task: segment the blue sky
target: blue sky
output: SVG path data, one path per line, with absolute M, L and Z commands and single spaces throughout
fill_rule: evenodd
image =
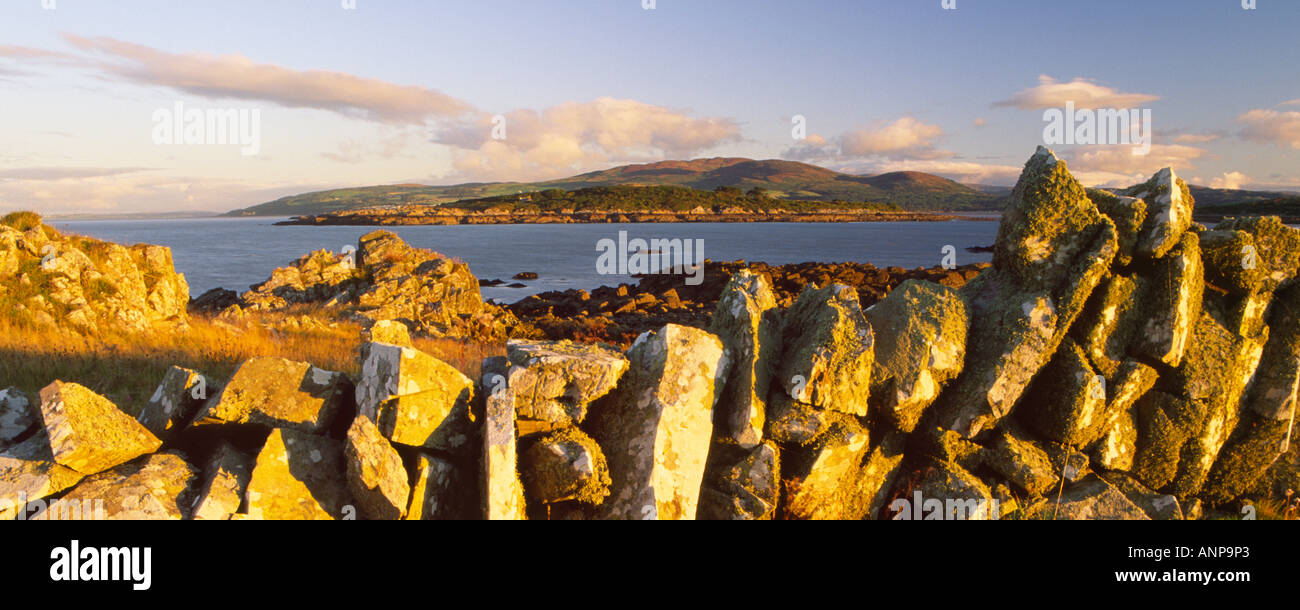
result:
M 629 162 L 719 156 L 796 159 L 861 174 L 914 168 L 973 183 L 1011 184 L 1024 161 L 1043 140 L 1043 110 L 1064 105 L 1150 109 L 1154 143 L 1149 154 L 1134 157 L 1127 145 L 1055 146 L 1086 184 L 1128 184 L 1168 164 L 1193 182 L 1227 187 L 1300 189 L 1300 43 L 1300 3 L 1258 0 L 1256 10 L 1243 10 L 1240 0 L 1054 2 L 958 0 L 956 10 L 943 10 L 940 0 L 785 1 L 657 0 L 649 11 L 640 0 L 428 1 L 357 0 L 350 11 L 341 0 L 213 1 L 52 0 L 0 0 L 0 208 L 64 212 L 227 210 L 306 190 L 368 184 L 553 178 Z M 244 155 L 237 145 L 156 142 L 156 112 L 179 103 L 188 110 L 257 110 L 257 154 Z M 791 138 L 794 115 L 805 117 L 807 140 Z M 504 119 L 504 139 L 493 139 L 497 115 Z

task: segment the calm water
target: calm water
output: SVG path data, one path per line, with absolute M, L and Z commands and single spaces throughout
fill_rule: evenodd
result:
M 619 231 L 628 231 L 628 238 L 703 239 L 705 257 L 714 260 L 746 260 L 780 264 L 804 262 L 869 262 L 879 266 L 926 267 L 940 264 L 944 245 L 956 247 L 958 264 L 987 262 L 990 255 L 965 252 L 966 247 L 992 244 L 999 223 L 987 221 L 948 221 L 940 222 L 840 223 L 721 223 L 428 226 L 389 227 L 410 244 L 464 260 L 478 278 L 510 280 L 517 272 L 536 271 L 540 279 L 524 282 L 528 288 L 483 288 L 483 296 L 510 302 L 536 292 L 636 282 L 627 275 L 600 275 L 596 270 L 597 242 L 606 238 L 617 240 Z M 172 247 L 176 269 L 186 275 L 193 297 L 216 286 L 241 292 L 307 252 L 318 249 L 341 250 L 375 227 L 334 227 L 272 226 L 280 218 L 218 218 L 208 219 L 49 221 L 55 228 L 124 244 L 151 243 Z

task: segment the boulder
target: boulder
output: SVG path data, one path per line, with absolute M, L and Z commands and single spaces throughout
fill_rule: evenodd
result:
M 474 385 L 470 379 L 450 365 L 416 349 L 378 343 L 367 344 L 368 356 L 363 364 L 361 377 L 356 387 L 356 397 L 359 416 L 366 416 L 376 422 L 382 434 L 394 442 L 409 446 L 435 448 L 455 452 L 467 449 L 473 416 L 468 407 L 473 399 Z
M 1107 279 L 1098 287 L 1089 303 L 1072 329 L 1071 334 L 1087 354 L 1089 363 L 1099 372 L 1108 377 L 1113 376 L 1126 358 L 1128 347 L 1132 344 L 1139 329 L 1137 309 L 1140 303 L 1137 283 L 1131 276 L 1115 275 Z
M 765 429 L 765 438 L 769 439 L 781 444 L 799 446 L 806 445 L 829 429 L 833 423 L 849 420 L 852 416 L 833 411 L 822 410 L 814 406 L 794 401 L 783 390 L 775 389 L 770 393 L 769 408 Z
M 1246 285 L 1257 292 L 1271 292 L 1283 283 L 1296 277 L 1300 267 L 1300 230 L 1288 226 L 1275 216 L 1227 218 L 1214 227 L 1215 231 L 1240 231 L 1249 235 L 1253 251 L 1244 253 L 1237 250 L 1237 258 L 1243 267 L 1254 265 L 1254 269 L 1243 269 L 1243 271 L 1254 271 L 1259 280 L 1252 286 Z
M 874 412 L 897 431 L 908 433 L 914 430 L 923 412 L 938 396 L 943 384 L 960 373 L 965 357 L 966 337 L 970 324 L 965 302 L 956 290 L 932 282 L 907 280 L 866 311 L 865 316 L 875 335 L 874 366 L 871 376 L 870 400 Z
M 715 416 L 715 431 L 719 436 L 744 448 L 755 448 L 762 440 L 767 408 L 767 399 L 781 350 L 781 319 L 771 284 L 767 276 L 744 269 L 733 274 L 722 292 L 709 329 L 721 339 L 733 368 L 723 388 Z
M 0 450 L 13 443 L 34 427 L 40 420 L 40 416 L 36 408 L 26 394 L 17 388 L 11 387 L 0 391 Z
M 1087 194 L 1100 212 L 1110 218 L 1116 227 L 1118 249 L 1115 260 L 1115 264 L 1122 267 L 1131 263 L 1147 217 L 1147 205 L 1141 198 L 1116 195 L 1100 189 L 1088 189 Z
M 612 481 L 611 494 L 598 509 L 598 517 L 609 519 L 694 519 L 712 433 L 712 412 L 728 368 L 721 341 L 716 336 L 698 329 L 670 324 L 657 331 L 642 334 L 626 353 L 631 365 L 616 389 L 593 408 L 590 432 L 601 447 L 605 448 Z
M 1092 476 L 1065 489 L 1056 505 L 1046 509 L 1046 515 L 1056 520 L 1149 520 L 1148 515 L 1117 488 L 1099 477 Z
M 1140 198 L 1146 203 L 1147 217 L 1142 226 L 1135 250 L 1138 255 L 1154 258 L 1163 257 L 1178 244 L 1192 223 L 1194 200 L 1185 182 L 1178 178 L 1171 168 L 1162 168 L 1146 182 L 1128 189 L 1124 194 Z
M 347 401 L 351 383 L 342 373 L 323 370 L 308 363 L 273 357 L 256 357 L 243 362 L 221 390 L 213 394 L 195 417 L 192 426 L 197 427 L 217 425 L 245 424 L 268 428 L 290 428 L 314 434 L 324 434 Z
M 1189 497 L 1199 492 L 1221 450 L 1240 419 L 1241 397 L 1259 365 L 1269 333 L 1267 327 L 1257 336 L 1248 338 L 1234 335 L 1206 313 L 1202 313 L 1183 364 L 1175 373 L 1172 383 L 1177 386 L 1185 400 L 1196 403 L 1194 410 L 1204 415 L 1198 419 L 1194 418 L 1184 430 L 1189 437 L 1178 461 L 1178 474 L 1168 491 L 1180 497 Z
M 602 345 L 585 345 L 567 341 L 535 341 L 513 340 L 507 343 L 507 357 L 509 365 L 506 371 L 507 383 L 515 395 L 517 417 L 562 426 L 579 424 L 585 419 L 589 405 L 612 390 L 628 367 L 627 359 L 616 350 Z
M 245 495 L 252 473 L 254 462 L 253 458 L 227 442 L 221 442 L 211 456 L 204 469 L 204 478 L 197 488 L 191 518 L 198 520 L 228 520 L 242 509 Z
M 172 451 L 148 456 L 86 478 L 60 499 L 50 503 L 45 512 L 35 518 L 51 520 L 179 520 L 190 515 L 192 487 L 199 472 L 181 455 Z
M 43 499 L 59 493 L 78 483 L 84 477 L 81 473 L 56 463 L 46 434 L 36 434 L 0 453 L 0 520 L 26 519 L 44 507 Z
M 1055 490 L 1061 481 L 1060 468 L 1053 464 L 1049 453 L 1032 440 L 1022 435 L 1017 435 L 1004 430 L 998 430 L 988 451 L 986 461 L 989 467 L 1032 496 L 1044 496 Z
M 1022 420 L 1045 438 L 1082 447 L 1092 442 L 1102 433 L 1109 418 L 1106 412 L 1107 392 L 1105 378 L 1093 370 L 1083 349 L 1071 339 L 1066 338 L 1048 365 L 1042 369 L 1026 394 L 1018 411 Z
M 41 411 L 55 462 L 87 475 L 103 471 L 159 449 L 162 442 L 145 428 L 107 399 L 78 384 L 55 381 L 41 390 Z
M 347 468 L 347 482 L 352 496 L 357 502 L 361 515 L 374 520 L 397 520 L 404 516 L 409 504 L 411 490 L 406 471 L 400 456 L 382 435 L 377 427 L 368 417 L 357 416 L 348 430 L 344 451 Z
M 1136 408 L 1130 407 L 1119 412 L 1103 435 L 1092 448 L 1092 460 L 1098 467 L 1113 471 L 1127 472 L 1133 469 L 1138 433 Z
M 568 427 L 536 439 L 521 456 L 521 474 L 527 497 L 549 504 L 570 500 L 593 506 L 598 505 L 608 496 L 611 482 L 605 457 L 599 445 L 589 436 L 575 427 Z
M 411 492 L 411 500 L 405 516 L 405 520 L 465 520 L 481 518 L 476 505 L 477 487 L 472 477 L 468 476 L 465 469 L 442 457 L 421 452 L 416 455 L 414 481 Z
M 1175 496 L 1168 494 L 1161 494 L 1145 487 L 1129 476 L 1119 473 L 1100 474 L 1102 478 L 1124 494 L 1131 502 L 1143 510 L 1151 520 L 1183 520 L 1183 515 L 1179 501 Z
M 1201 310 L 1204 278 L 1204 270 L 1201 261 L 1198 235 L 1187 231 L 1172 250 L 1155 262 L 1152 274 L 1142 277 L 1139 301 L 1143 306 L 1139 311 L 1140 329 L 1135 334 L 1136 341 L 1130 350 L 1135 354 L 1153 359 L 1176 368 L 1181 362 Z
M 381 343 L 405 347 L 413 347 L 413 343 L 407 326 L 402 322 L 395 320 L 379 320 L 363 331 L 361 339 L 363 343 Z
M 485 373 L 484 388 L 495 388 L 486 394 L 483 427 L 482 458 L 483 518 L 490 520 L 523 520 L 525 516 L 525 499 L 517 468 L 517 452 L 515 428 L 516 411 L 513 391 L 509 387 L 496 385 L 490 377 L 494 373 Z
M 235 518 L 275 520 L 310 520 L 355 519 L 356 509 L 348 490 L 342 444 L 338 441 L 290 428 L 277 428 L 272 430 L 257 458 L 247 490 L 247 511 Z
M 1188 405 L 1176 397 L 1159 390 L 1148 391 L 1136 404 L 1137 434 L 1136 452 L 1131 473 L 1137 480 L 1150 489 L 1161 490 L 1173 480 L 1177 473 L 1180 452 L 1190 436 L 1194 421 L 1203 421 L 1204 414 L 1191 413 Z
M 848 286 L 837 284 L 819 288 L 808 285 L 783 316 L 782 339 L 783 349 L 777 378 L 791 398 L 823 408 L 859 416 L 867 416 L 873 358 L 873 331 L 863 316 L 856 291 Z
M 698 518 L 708 520 L 770 520 L 775 517 L 780 489 L 780 450 L 774 443 L 767 441 L 741 452 L 739 459 L 722 467 L 706 482 L 701 494 Z
M 209 380 L 199 372 L 173 365 L 166 372 L 162 381 L 150 399 L 137 416 L 137 420 L 154 435 L 160 438 L 167 439 L 177 431 L 185 427 L 209 398 L 209 392 L 216 394 L 220 388 L 208 388 Z
M 949 462 L 935 462 L 926 466 L 920 479 L 913 484 L 902 497 L 893 501 L 890 505 L 888 515 L 895 520 L 995 520 L 1001 518 L 1001 508 L 993 496 L 992 490 L 978 478 L 957 464 Z
M 1259 264 L 1256 246 L 1252 235 L 1243 231 L 1235 230 L 1213 230 L 1199 233 L 1199 244 L 1201 249 L 1206 283 L 1237 295 L 1249 295 L 1258 290 L 1266 273 L 1264 265 Z
M 856 483 L 864 460 L 870 449 L 868 431 L 851 419 L 832 424 L 828 431 L 819 437 L 803 452 L 788 452 L 782 475 L 787 482 L 788 498 L 787 509 L 790 519 L 860 519 L 867 514 L 872 497 L 856 494 Z

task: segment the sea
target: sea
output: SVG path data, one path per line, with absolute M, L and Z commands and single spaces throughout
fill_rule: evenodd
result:
M 958 265 L 990 261 L 990 253 L 971 253 L 966 248 L 992 245 L 998 230 L 997 216 L 991 214 L 987 219 L 938 221 L 837 223 L 693 223 L 482 225 L 384 227 L 414 246 L 430 249 L 466 262 L 477 278 L 524 284 L 524 288 L 483 287 L 483 297 L 507 304 L 539 292 L 635 283 L 636 279 L 599 260 L 612 244 L 637 243 L 632 240 L 679 239 L 703 246 L 703 258 L 718 261 L 743 260 L 775 265 L 805 262 L 868 262 L 880 267 L 930 267 L 943 263 L 946 254 Z M 304 254 L 319 249 L 341 252 L 378 227 L 346 226 L 274 226 L 284 218 L 261 217 L 187 219 L 46 220 L 59 230 L 124 244 L 149 243 L 171 247 L 176 270 L 186 276 L 193 297 L 217 286 L 241 292 L 267 279 L 274 268 L 285 266 Z M 537 273 L 537 280 L 511 280 L 521 272 Z

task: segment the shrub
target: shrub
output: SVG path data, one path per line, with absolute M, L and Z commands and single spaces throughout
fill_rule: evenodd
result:
M 0 223 L 20 231 L 27 231 L 31 229 L 42 225 L 42 219 L 40 215 L 34 212 L 28 211 L 16 211 L 5 215 L 0 221 Z

